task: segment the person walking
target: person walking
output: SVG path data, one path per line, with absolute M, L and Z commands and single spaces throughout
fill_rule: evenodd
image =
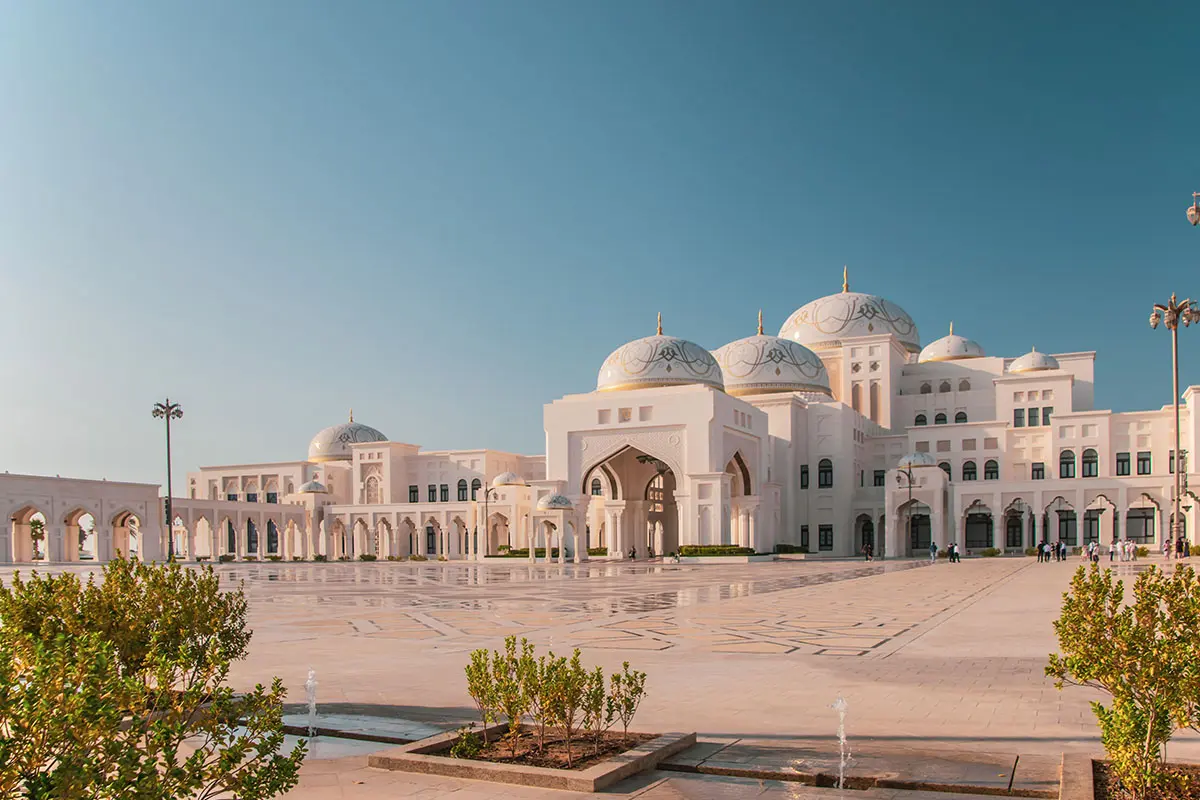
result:
M 930 559 L 931 564 L 936 562 L 938 549 L 936 544 L 937 543 L 931 540 L 929 547 Z
M 1115 560 L 1116 552 L 1118 545 L 1115 540 L 1110 543 L 1109 551 L 1110 559 L 1110 564 Z

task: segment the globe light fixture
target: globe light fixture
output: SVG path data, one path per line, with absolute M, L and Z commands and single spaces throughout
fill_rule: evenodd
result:
M 1188 208 L 1187 213 L 1187 217 L 1190 223 L 1194 226 L 1200 226 L 1200 192 L 1193 192 L 1193 205 Z

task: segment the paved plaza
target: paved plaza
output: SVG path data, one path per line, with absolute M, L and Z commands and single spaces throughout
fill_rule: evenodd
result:
M 1038 757 L 1054 765 L 1062 751 L 1099 751 L 1098 735 L 1085 689 L 1056 690 L 1042 674 L 1047 654 L 1056 648 L 1051 624 L 1077 560 L 1041 565 L 1031 558 L 997 558 L 931 565 L 923 561 L 796 561 L 736 566 L 486 563 L 481 565 L 392 563 L 228 565 L 217 567 L 224 580 L 245 582 L 254 634 L 250 656 L 232 676 L 238 686 L 280 675 L 299 704 L 309 667 L 316 670 L 320 711 L 332 718 L 371 715 L 399 718 L 408 724 L 447 728 L 475 717 L 462 672 L 471 649 L 497 646 L 512 633 L 561 653 L 580 647 L 585 663 L 617 668 L 623 660 L 648 673 L 648 695 L 635 726 L 644 731 L 693 730 L 715 746 L 738 742 L 742 759 L 786 761 L 791 753 L 836 753 L 836 715 L 829 705 L 840 695 L 849 703 L 847 726 L 851 749 L 862 755 L 949 751 Z M 376 797 L 563 797 L 564 793 L 368 769 L 364 751 L 337 758 L 315 758 L 306 763 L 295 798 Z M 841 792 L 763 781 L 655 772 L 621 784 L 615 793 L 651 798 L 770 797 L 835 797 Z M 1197 760 L 1200 742 L 1187 735 L 1172 744 L 1172 756 Z M 846 796 L 891 798 L 893 790 L 849 791 Z M 1142 564 L 1118 567 L 1129 575 Z

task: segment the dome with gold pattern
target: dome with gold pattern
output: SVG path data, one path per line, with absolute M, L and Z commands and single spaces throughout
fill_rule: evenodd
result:
M 917 353 L 921 350 L 919 333 L 913 320 L 902 308 L 881 297 L 850 291 L 847 272 L 843 271 L 843 292 L 813 300 L 790 315 L 780 330 L 779 336 L 799 343 L 815 351 L 841 346 L 847 340 L 859 337 L 894 334 L 908 352 Z
M 760 311 L 757 334 L 730 343 L 716 350 L 713 354 L 723 373 L 725 390 L 733 396 L 782 392 L 812 392 L 831 395 L 829 379 L 825 366 L 817 355 L 799 343 L 779 337 L 764 334 Z
M 597 391 L 611 391 L 693 384 L 706 385 L 719 390 L 724 390 L 722 371 L 709 351 L 690 341 L 663 334 L 660 316 L 656 335 L 635 340 L 624 345 L 609 355 L 600 368 L 597 383 Z

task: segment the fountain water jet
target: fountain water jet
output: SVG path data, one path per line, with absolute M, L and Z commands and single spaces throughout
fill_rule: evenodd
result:
M 839 770 L 837 788 L 844 789 L 845 771 L 849 757 L 845 725 L 846 713 L 848 705 L 844 698 L 840 695 L 831 706 L 838 714 L 839 720 L 837 732 L 840 748 Z
M 307 679 L 304 685 L 305 686 L 308 709 L 308 728 L 309 738 L 315 737 L 317 726 L 317 713 L 316 692 L 318 684 L 316 677 L 315 668 L 309 667 Z

